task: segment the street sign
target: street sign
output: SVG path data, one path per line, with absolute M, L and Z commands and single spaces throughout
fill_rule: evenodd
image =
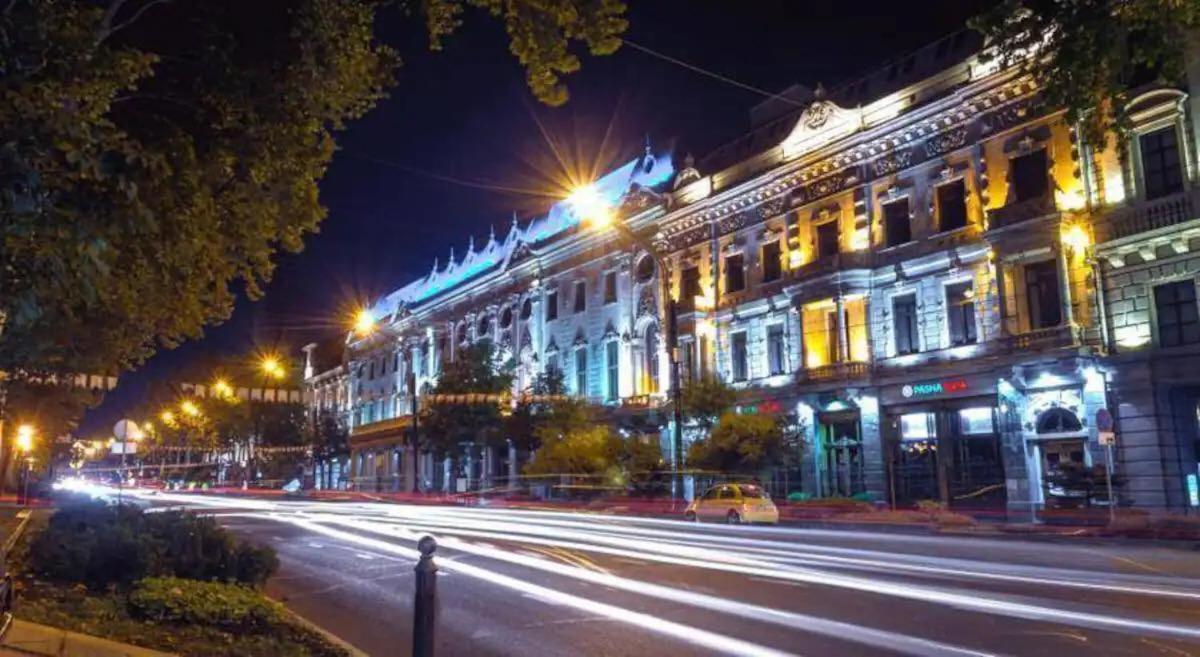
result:
M 138 443 L 131 440 L 129 441 L 112 441 L 110 448 L 110 453 L 115 455 L 136 454 L 138 449 Z
M 1111 413 L 1105 408 L 1101 408 L 1096 411 L 1095 417 L 1095 421 L 1097 429 L 1102 432 L 1112 432 L 1114 425 Z
M 1102 430 L 1098 432 L 1098 441 L 1100 446 L 1111 446 L 1115 445 L 1115 433 L 1110 430 Z

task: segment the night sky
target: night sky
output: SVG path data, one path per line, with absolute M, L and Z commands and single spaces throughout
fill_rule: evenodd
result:
M 137 402 L 151 382 L 170 378 L 197 360 L 243 357 L 257 349 L 279 349 L 298 359 L 301 345 L 336 333 L 350 308 L 428 273 L 436 256 L 444 267 L 451 246 L 461 258 L 469 235 L 484 245 L 491 225 L 502 239 L 515 213 L 524 220 L 545 211 L 553 199 L 543 196 L 563 174 L 550 143 L 574 167 L 615 165 L 637 155 L 648 136 L 656 150 L 672 146 L 678 160 L 689 151 L 699 157 L 749 130 L 748 110 L 764 97 L 627 47 L 605 58 L 584 57 L 582 71 L 567 78 L 572 99 L 560 109 L 543 107 L 528 93 L 519 64 L 509 55 L 501 25 L 474 14 L 440 54 L 427 51 L 419 22 L 389 11 L 382 35 L 405 59 L 390 97 L 338 137 L 340 150 L 320 188 L 329 216 L 301 254 L 284 256 L 263 300 L 240 302 L 230 322 L 209 330 L 205 339 L 159 354 L 136 372 L 125 375 L 119 388 L 85 418 L 78 435 L 101 434 Z M 844 2 L 672 0 L 629 0 L 630 41 L 758 89 L 779 91 L 792 84 L 838 86 L 959 28 L 988 2 Z

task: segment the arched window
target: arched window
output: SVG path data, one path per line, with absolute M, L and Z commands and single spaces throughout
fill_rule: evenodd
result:
M 467 343 L 467 335 L 468 327 L 466 322 L 462 322 L 458 327 L 457 332 L 457 341 L 460 343 Z
M 477 337 L 482 338 L 490 337 L 491 327 L 491 322 L 489 317 L 485 315 L 480 318 L 477 331 Z
M 520 318 L 522 321 L 527 320 L 531 317 L 532 311 L 532 304 L 531 300 L 526 298 L 521 306 L 520 314 Z
M 654 276 L 656 267 L 653 256 L 646 254 L 641 257 L 638 261 L 635 270 L 635 275 L 637 282 L 642 283 L 649 282 Z
M 658 334 L 657 327 L 652 324 L 645 328 L 644 351 L 645 365 L 644 370 L 646 374 L 646 393 L 658 393 L 659 362 L 658 353 Z
M 510 327 L 512 322 L 512 311 L 511 307 L 505 307 L 501 314 L 500 323 L 501 328 L 506 329 Z
M 1050 434 L 1079 432 L 1083 430 L 1081 422 L 1074 413 L 1062 408 L 1054 407 L 1044 411 L 1037 417 L 1036 430 L 1038 434 Z

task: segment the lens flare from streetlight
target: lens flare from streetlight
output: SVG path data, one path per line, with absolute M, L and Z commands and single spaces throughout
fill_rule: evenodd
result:
M 27 424 L 23 424 L 18 427 L 16 445 L 19 451 L 27 453 L 32 450 L 35 431 L 34 426 Z
M 614 219 L 614 213 L 610 203 L 599 191 L 594 184 L 588 184 L 580 187 L 573 191 L 567 200 L 581 221 L 586 222 L 595 227 L 602 227 L 610 225 Z
M 186 415 L 192 417 L 196 417 L 200 415 L 200 409 L 195 403 L 190 400 L 183 400 L 180 405 L 180 410 Z
M 231 386 L 225 379 L 216 379 L 212 385 L 212 388 L 216 395 L 223 398 L 228 398 L 234 393 Z
M 376 321 L 370 309 L 366 308 L 361 308 L 355 314 L 353 324 L 353 330 L 359 337 L 369 335 L 375 331 L 376 327 Z
M 166 425 L 170 426 L 174 425 L 176 418 L 174 412 L 167 410 L 163 410 L 160 414 L 160 420 Z
M 276 379 L 281 379 L 284 375 L 284 369 L 278 357 L 271 355 L 266 355 L 260 361 L 260 370 L 268 377 Z

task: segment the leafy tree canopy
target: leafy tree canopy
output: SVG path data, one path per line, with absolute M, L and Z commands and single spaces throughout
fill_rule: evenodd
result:
M 428 405 L 423 411 L 422 432 L 426 438 L 426 447 L 438 454 L 447 454 L 456 458 L 460 444 L 470 442 L 485 444 L 495 444 L 503 437 L 501 429 L 503 425 L 501 407 L 496 402 L 450 403 L 440 401 Z M 498 368 L 495 350 L 491 342 L 484 340 L 458 351 L 452 361 L 445 362 L 437 384 L 432 391 L 434 395 L 453 395 L 471 393 L 501 394 L 511 389 L 512 377 Z
M 1044 91 L 1045 101 L 1052 107 L 1066 107 L 1068 122 L 1082 122 L 1085 140 L 1093 144 L 1105 144 L 1107 133 L 1125 131 L 1127 117 L 1123 114 L 1129 88 L 1143 82 L 1177 83 L 1182 79 L 1188 46 L 1200 24 L 1200 0 L 1006 0 L 970 23 L 985 36 L 990 47 L 984 59 L 999 59 L 1002 64 L 1019 66 L 1033 74 Z
M 689 448 L 687 460 L 690 467 L 726 473 L 738 473 L 757 474 L 781 462 L 784 450 L 784 436 L 779 422 L 768 416 L 725 413 L 713 429 L 709 437 L 694 442 Z
M 200 336 L 204 327 L 227 319 L 239 290 L 255 298 L 271 276 L 278 251 L 297 252 L 326 215 L 317 187 L 335 151 L 334 134 L 372 107 L 390 89 L 399 58 L 373 31 L 390 3 L 362 0 L 10 0 L 0 14 L 0 320 L 0 370 L 14 373 L 67 371 L 114 372 L 139 364 L 157 348 Z M 503 21 L 514 54 L 527 70 L 531 88 L 546 103 L 566 100 L 561 78 L 580 66 L 571 46 L 581 43 L 596 55 L 615 51 L 625 26 L 623 5 L 613 0 L 431 0 L 420 4 L 435 49 L 457 28 L 468 4 Z

